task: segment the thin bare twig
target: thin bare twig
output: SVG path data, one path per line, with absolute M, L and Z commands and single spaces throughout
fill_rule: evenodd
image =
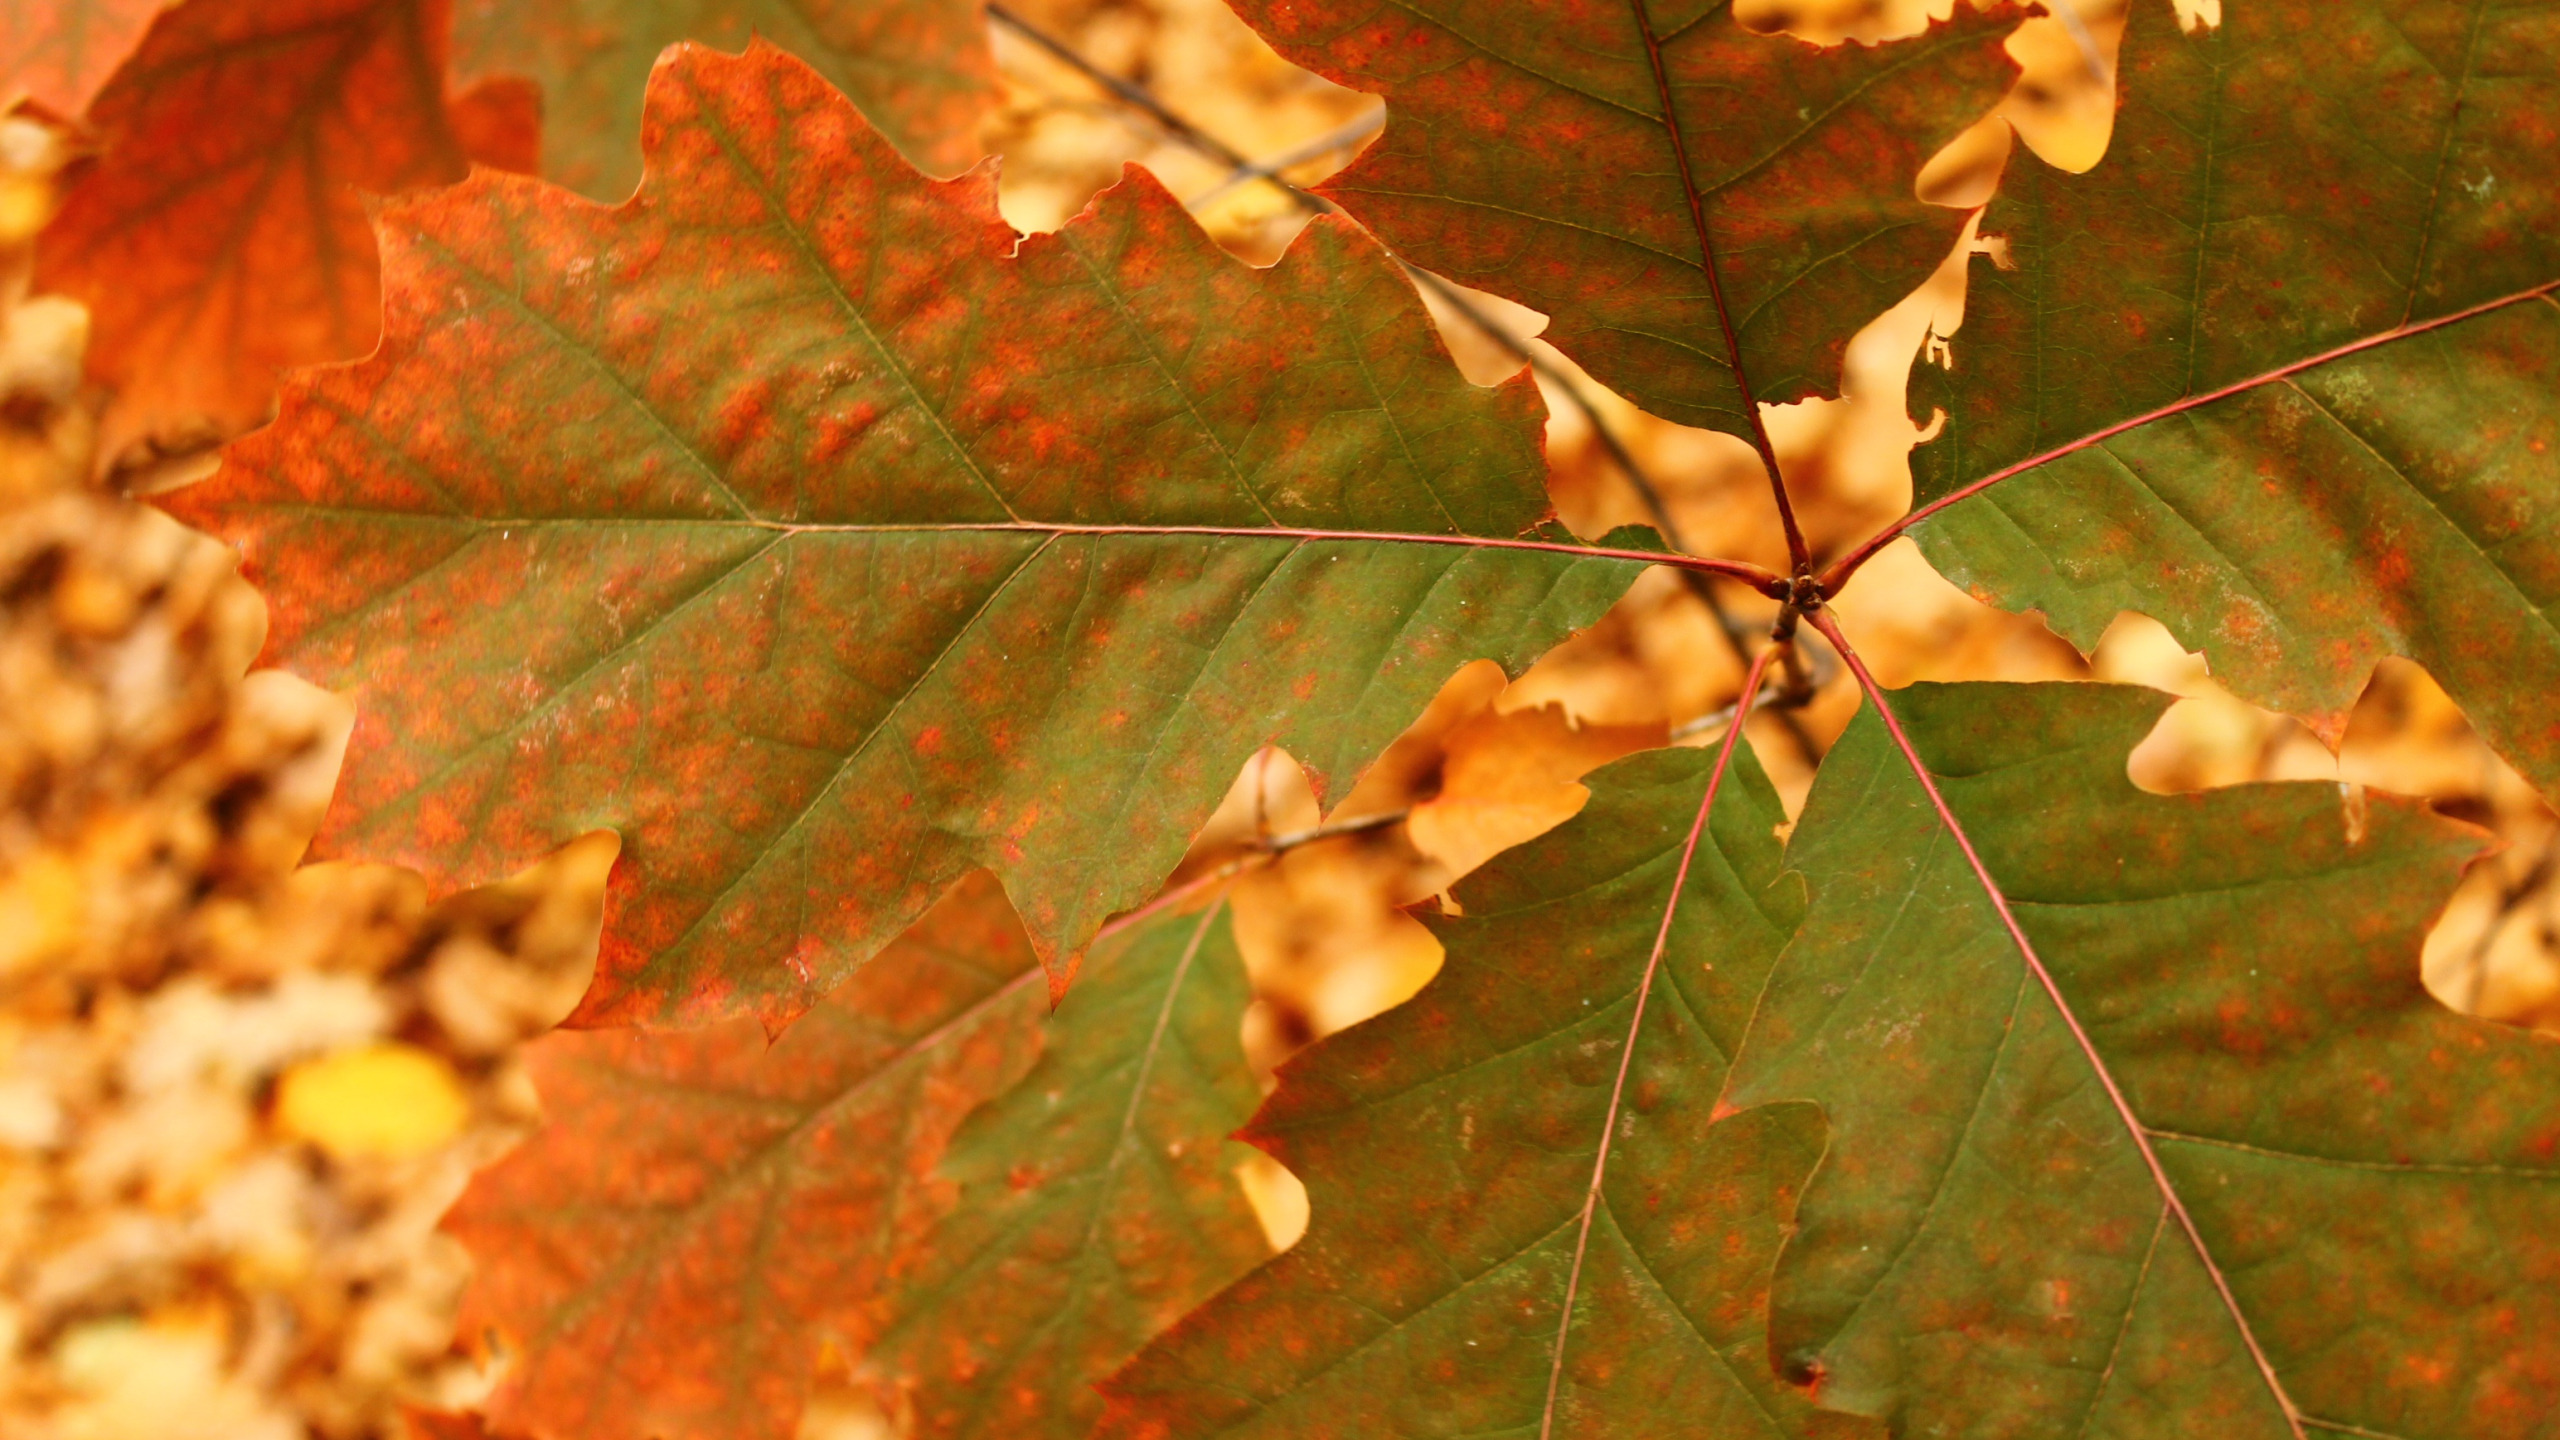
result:
M 1105 923 L 1096 931 L 1096 941 L 1125 930 L 1182 903 L 1206 889 L 1277 861 L 1282 856 L 1308 844 L 1387 828 L 1410 818 L 1408 808 L 1319 825 L 1278 835 L 1260 835 L 1240 853 L 1159 894 L 1137 908 Z
M 1350 121 L 1287 150 L 1234 168 L 1214 186 L 1184 200 L 1186 208 L 1196 209 L 1245 184 L 1258 180 L 1283 181 L 1282 172 L 1298 165 L 1353 146 L 1379 132 L 1385 123 L 1385 107 L 1377 105 Z
M 1634 490 L 1666 542 L 1675 550 L 1694 553 L 1658 487 L 1572 375 L 1549 361 L 1524 338 L 1512 333 L 1439 275 L 1406 264 L 1407 274 L 1492 340 L 1525 362 L 1581 415 L 1610 460 Z M 1821 751 L 1794 712 L 1809 700 L 1816 685 L 1809 683 L 1791 647 L 1783 658 L 1787 682 L 1754 710 L 1770 709 L 1806 764 L 1818 763 Z M 1709 579 L 1682 571 L 1686 588 L 1704 605 L 1733 658 L 1746 669 L 1751 665 L 1750 625 L 1731 613 Z
M 1255 848 L 1262 855 L 1273 858 L 1310 843 L 1387 828 L 1409 818 L 1409 808 L 1329 822 L 1298 831 L 1260 838 Z
M 1689 160 L 1674 89 L 1666 67 L 1662 43 L 1644 0 L 1632 0 L 1633 14 L 1646 51 L 1669 144 L 1699 252 L 1699 264 L 1707 282 L 1741 408 L 1749 424 L 1749 438 L 1761 460 L 1787 544 L 1793 573 L 1803 575 L 1811 572 L 1812 555 L 1794 510 L 1765 420 L 1744 362 L 1743 348 L 1723 283 L 1714 236 L 1706 218 L 1705 200 Z
M 1679 742 L 1720 730 L 1731 723 L 1736 713 L 1738 700 L 1670 728 L 1667 738 L 1673 742 Z M 1778 688 L 1763 686 L 1757 694 L 1750 713 L 1754 715 L 1768 713 L 1786 723 L 1791 734 L 1801 733 L 1801 720 L 1793 713 L 1803 702 L 1792 700 Z M 1807 693 L 1819 691 L 1838 673 L 1836 663 L 1832 666 L 1817 667 L 1817 672 L 1806 679 Z M 1802 654 L 1802 647 L 1789 646 L 1781 650 L 1781 662 Z M 1818 761 L 1820 752 L 1816 748 L 1811 758 Z M 1809 736 L 1804 743 L 1813 749 Z
M 2080 12 L 2076 0 L 2045 0 L 2045 7 L 2062 25 L 2079 50 L 2089 74 L 2102 83 L 2113 83 L 2102 48 Z
M 1253 161 L 1164 105 L 1145 88 L 1105 70 L 1060 39 L 1043 30 L 999 0 L 988 0 L 986 11 L 991 21 L 1045 52 L 1151 120 L 1171 138 L 1234 169 L 1252 168 Z M 1272 176 L 1272 180 L 1329 212 L 1333 207 L 1280 177 Z

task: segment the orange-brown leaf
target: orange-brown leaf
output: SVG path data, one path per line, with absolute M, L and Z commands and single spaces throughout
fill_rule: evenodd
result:
M 1413 806 L 1407 830 L 1415 846 L 1457 876 L 1470 872 L 1501 851 L 1535 838 L 1579 812 L 1589 795 L 1579 778 L 1597 766 L 1666 741 L 1664 724 L 1578 724 L 1557 704 L 1507 712 L 1489 707 L 1456 729 L 1447 739 L 1438 794 Z
M 527 152 L 529 93 L 476 96 L 458 126 L 444 95 L 446 0 L 190 0 L 164 14 L 90 107 L 102 154 L 70 183 L 61 212 L 40 243 L 38 285 L 82 300 L 93 312 L 90 375 L 116 393 L 103 441 L 109 459 L 132 440 L 215 440 L 264 421 L 284 368 L 363 355 L 379 335 L 379 273 L 366 199 L 462 179 L 476 137 L 500 160 Z

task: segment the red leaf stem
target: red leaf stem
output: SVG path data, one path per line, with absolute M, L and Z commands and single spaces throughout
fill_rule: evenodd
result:
M 1793 567 L 1800 573 L 1811 567 L 1810 551 L 1793 510 L 1755 394 L 1747 374 L 1740 340 L 1732 319 L 1704 209 L 1704 201 L 1691 168 L 1660 43 L 1652 24 L 1647 0 L 1630 0 L 1662 109 L 1662 115 L 1700 255 L 1743 412 L 1749 417 L 1750 437 L 1762 461 L 1785 534 Z
M 1735 705 L 1735 717 L 1724 736 L 1674 873 L 1660 923 L 1636 996 L 1596 1151 L 1588 1189 L 1580 1212 L 1576 1242 L 1560 1310 L 1540 1428 L 1540 1440 L 1551 1440 L 1576 1294 L 1604 1181 L 1611 1144 L 1622 1107 L 1624 1093 L 1655 978 L 1659 972 L 1676 912 L 1695 854 L 1732 755 L 1770 663 L 1782 647 L 1771 644 L 1753 658 Z

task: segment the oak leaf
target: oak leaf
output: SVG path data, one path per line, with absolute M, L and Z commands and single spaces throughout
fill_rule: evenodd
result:
M 2112 146 L 2095 170 L 2074 177 L 2020 157 L 1982 223 L 2007 246 L 2008 269 L 1977 262 L 1950 373 L 1923 365 L 1914 392 L 1948 413 L 1944 434 L 1915 453 L 1919 545 L 1950 578 L 2003 607 L 2038 610 L 2085 651 L 2124 609 L 2156 616 L 2243 698 L 2302 717 L 2334 746 L 2377 659 L 2402 654 L 2427 667 L 2494 746 L 2549 797 L 2560 797 L 2560 734 L 2546 700 L 2560 685 L 2560 510 L 2560 122 L 2560 5 L 2407 0 L 2258 0 L 2230 6 L 2218 29 L 2183 33 L 2167 4 L 2132 6 Z
M 1775 969 L 1735 1061 L 1726 1105 L 1815 1100 L 1831 1131 L 1774 1280 L 1773 1351 L 1827 1405 L 1882 1416 L 1900 1433 L 1979 1437 L 2293 1437 L 2327 1433 L 2523 1439 L 2560 1420 L 2560 1362 L 2531 1337 L 2560 1333 L 2560 1263 L 2518 1239 L 2560 1224 L 2560 1053 L 2549 1040 L 2447 1012 L 2418 981 L 2420 938 L 2480 841 L 2412 801 L 2301 782 L 2157 797 L 2133 788 L 2124 761 L 2172 698 L 2126 686 L 1917 685 L 1888 697 L 1929 783 L 1870 707 L 1827 758 L 1788 849 L 1812 896 L 1802 929 Z
M 1435 791 L 1412 804 L 1405 829 L 1415 848 L 1452 876 L 1467 874 L 1495 855 L 1546 832 L 1578 812 L 1587 799 L 1587 788 L 1578 782 L 1588 771 L 1628 754 L 1662 745 L 1668 739 L 1665 725 L 1576 722 L 1559 703 L 1506 712 L 1490 705 L 1444 738 Z
M 1237 10 L 1283 54 L 1335 81 L 1385 95 L 1390 117 L 1381 139 L 1321 188 L 1418 265 L 1547 313 L 1546 337 L 1607 385 L 1668 420 L 1753 436 L 1756 406 L 1834 390 L 1849 333 L 1923 281 L 1959 236 L 1965 216 L 1918 200 L 1913 179 L 1933 150 L 1998 101 L 2015 70 L 2000 44 L 2018 16 L 2007 4 L 1970 9 L 1899 46 L 1826 49 L 1745 30 L 1729 0 L 1350 3 L 1346 0 L 1242 0 Z
M 1323 1437 L 1488 1434 L 1623 1435 L 1672 1429 L 1717 1436 L 1853 1436 L 1867 1427 L 1815 1409 L 1777 1380 L 1766 1359 L 1765 1284 L 1802 1180 L 1822 1150 L 1822 1121 L 1810 1107 L 1768 1107 L 1717 1125 L 1709 1120 L 1759 989 L 1801 914 L 1802 888 L 1781 876 L 1778 800 L 1746 749 L 1734 752 L 1707 833 L 1695 834 L 1716 755 L 1668 749 L 1625 759 L 1593 774 L 1580 816 L 1458 883 L 1464 917 L 1437 920 L 1447 965 L 1417 997 L 1286 1064 L 1277 1091 L 1245 1133 L 1307 1182 L 1314 1221 L 1301 1243 L 1185 1320 L 1114 1381 L 1105 1434 Z
M 1186 1312 L 1269 1257 L 1270 1248 L 1234 1172 L 1246 1153 L 1226 1141 L 1260 1099 L 1238 1033 L 1251 994 L 1222 904 L 1202 914 L 1156 917 L 1123 938 L 1106 939 L 1048 1025 L 1039 1061 L 1018 1084 L 971 1117 L 954 1138 L 939 1175 L 958 1190 L 952 1208 L 881 1303 L 882 1327 L 864 1368 L 903 1392 L 913 1434 L 933 1440 L 1083 1440 L 1103 1406 L 1093 1387 Z
M 1060 985 L 1103 919 L 1144 899 L 1255 747 L 1284 744 L 1319 776 L 1350 776 L 1470 657 L 1517 668 L 1606 607 L 1656 551 L 1584 547 L 1543 523 L 1538 404 L 1526 381 L 1483 391 L 1457 377 L 1394 262 L 1347 224 L 1320 219 L 1278 267 L 1256 272 L 1221 254 L 1141 171 L 1056 235 L 1017 237 L 997 219 L 987 174 L 941 183 L 916 175 L 814 71 L 762 44 L 736 59 L 688 46 L 659 68 L 651 96 L 652 179 L 615 211 L 495 173 L 385 211 L 388 330 L 374 357 L 296 380 L 277 424 L 231 448 L 222 474 L 173 507 L 241 544 L 275 611 L 275 653 L 324 683 L 353 688 L 361 718 L 322 850 L 397 856 L 439 877 L 480 874 L 595 827 L 625 835 L 616 914 L 582 1021 L 756 1012 L 777 1025 L 876 951 L 972 867 L 995 868 Z
M 1020 1078 L 1040 1044 L 1040 972 L 998 889 L 983 875 L 955 888 L 879 965 L 820 1002 L 777 1042 L 749 1019 L 695 1031 L 558 1033 L 526 1052 L 547 1122 L 523 1147 L 475 1179 L 446 1222 L 478 1258 L 460 1329 L 466 1338 L 498 1333 L 510 1355 L 503 1384 L 484 1409 L 500 1433 L 698 1436 L 790 1432 L 831 1329 L 860 1342 L 866 1307 L 951 1200 L 932 1172 L 952 1131 L 974 1108 Z

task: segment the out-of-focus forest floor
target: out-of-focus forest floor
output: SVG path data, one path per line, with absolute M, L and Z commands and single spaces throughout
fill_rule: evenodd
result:
M 491 1378 L 450 1334 L 467 1259 L 434 1228 L 446 1204 L 538 1111 L 514 1051 L 569 1010 L 591 965 L 611 842 L 583 841 L 502 886 L 441 898 L 386 866 L 297 863 L 329 795 L 351 718 L 344 703 L 282 673 L 250 673 L 265 619 L 223 548 L 96 486 L 78 307 L 25 293 L 26 249 L 44 216 L 63 137 L 17 120 L 0 126 L 0 1276 L 0 1433 L 38 1440 L 279 1440 L 401 1434 L 401 1405 L 466 1405 Z M 1321 804 L 1287 755 L 1256 756 L 1172 883 L 1231 879 L 1239 937 L 1259 991 L 1247 1041 L 1261 1067 L 1410 995 L 1438 965 L 1437 946 L 1405 910 L 1579 807 L 1581 773 L 1637 748 L 1715 740 L 1741 673 L 1736 640 L 1677 575 L 1654 572 L 1599 625 L 1512 680 L 1487 662 L 1466 667 L 1354 791 Z M 2504 842 L 2473 870 L 2427 944 L 2426 980 L 2448 1005 L 2513 1023 L 2560 1029 L 2552 816 L 2419 668 L 2393 661 L 2379 671 L 2334 750 L 2299 725 L 2232 699 L 2158 624 L 2125 616 L 2085 660 L 2033 618 L 1997 613 L 1940 580 L 1902 541 L 1836 602 L 1841 621 L 1885 681 L 2088 678 L 2148 684 L 2184 696 L 2132 760 L 2136 781 L 2160 791 L 2305 778 L 2418 795 Z M 1778 564 L 1773 511 L 1747 446 L 1640 415 L 1533 340 L 1541 317 L 1488 296 L 1434 312 L 1467 374 L 1497 384 L 1538 356 L 1558 512 L 1582 535 L 1668 514 L 1691 549 Z M 1378 104 L 1282 62 L 1214 0 L 1023 0 L 1019 13 L 1239 152 L 1307 184 L 1340 167 L 1377 130 Z M 1267 264 L 1308 218 L 1297 197 L 1211 157 L 1001 24 L 994 33 L 1008 98 L 983 131 L 1014 224 L 1053 229 L 1132 161 L 1154 170 L 1230 250 Z M 1961 364 L 1961 256 L 1852 345 L 1845 397 L 1779 408 L 1770 422 L 1816 549 L 1850 545 L 1908 504 L 1903 368 L 1934 330 Z M 2085 39 L 2044 18 L 2012 44 L 2026 71 L 2003 116 L 2051 162 L 2083 169 L 2102 154 L 2118 0 L 2085 0 Z M 1818 652 L 1809 704 L 1743 722 L 1792 808 L 1857 697 Z M 1746 20 L 1825 40 L 1909 32 L 1928 0 L 1743 0 Z M 1968 205 L 1987 194 L 2010 127 L 1975 130 L 1923 176 L 1924 195 Z M 1241 1175 L 1278 1241 L 1304 1224 L 1296 1185 L 1267 1163 Z M 810 1415 L 810 1436 L 870 1433 L 880 1423 L 845 1386 Z M 1767 625 L 1769 602 L 1735 588 L 1712 596 L 1745 638 Z M 1606 429 L 1659 499 L 1659 514 L 1603 439 Z M 1304 844 L 1293 836 L 1363 816 L 1378 822 Z

